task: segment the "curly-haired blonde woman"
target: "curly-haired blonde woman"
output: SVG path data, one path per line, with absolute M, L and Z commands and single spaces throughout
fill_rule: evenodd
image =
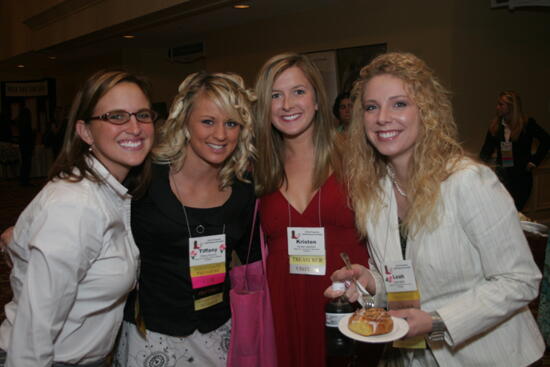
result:
M 514 91 L 504 91 L 499 94 L 497 102 L 495 116 L 490 122 L 488 131 L 480 153 L 480 158 L 487 163 L 491 160 L 492 155 L 496 152 L 496 172 L 502 182 L 513 197 L 517 210 L 521 211 L 527 202 L 531 193 L 533 182 L 532 170 L 544 160 L 550 147 L 550 135 L 532 118 L 527 118 L 523 113 L 521 100 L 519 94 Z M 532 154 L 533 139 L 538 141 L 538 146 L 536 152 Z
M 255 199 L 253 186 L 245 177 L 253 152 L 251 103 L 255 98 L 244 86 L 242 79 L 235 74 L 202 72 L 189 75 L 181 84 L 167 119 L 157 130 L 157 143 L 153 150 L 153 178 L 146 195 L 132 204 L 132 232 L 141 253 L 141 271 L 138 291 L 127 301 L 125 320 L 115 364 L 122 366 L 225 366 L 230 333 L 229 280 L 228 273 L 232 250 L 236 250 L 241 260 L 246 260 Z M 260 258 L 259 246 L 254 248 L 249 260 L 254 261 Z
M 405 318 L 409 326 L 407 337 L 427 335 L 428 345 L 422 349 L 388 349 L 384 361 L 390 366 L 525 366 L 543 356 L 544 344 L 527 304 L 537 295 L 540 274 L 533 260 L 519 223 L 513 201 L 490 168 L 468 159 L 457 141 L 457 131 L 448 94 L 425 63 L 414 55 L 406 53 L 390 53 L 379 56 L 363 69 L 353 91 L 354 107 L 348 147 L 345 157 L 351 201 L 356 212 L 356 225 L 367 239 L 371 258 L 369 271 L 361 265 L 354 265 L 354 272 L 342 269 L 333 274 L 333 279 L 349 279 L 354 275 L 374 294 L 377 305 L 397 305 L 405 299 L 400 291 L 404 289 L 420 296 L 415 306 L 389 311 L 393 316 Z M 348 291 L 353 300 L 357 295 L 353 286 Z M 327 288 L 326 296 L 335 296 L 339 294 Z

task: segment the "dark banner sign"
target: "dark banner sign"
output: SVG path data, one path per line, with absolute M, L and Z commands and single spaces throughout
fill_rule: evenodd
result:
M 48 83 L 45 79 L 44 81 L 22 82 L 5 82 L 5 97 L 21 97 L 44 96 L 48 96 Z

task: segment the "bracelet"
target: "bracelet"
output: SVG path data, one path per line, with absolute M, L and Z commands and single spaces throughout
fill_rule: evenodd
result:
M 447 329 L 444 322 L 440 316 L 437 312 L 437 311 L 429 312 L 432 319 L 432 330 L 428 335 L 428 340 L 431 342 L 439 342 L 444 340 L 444 334 Z

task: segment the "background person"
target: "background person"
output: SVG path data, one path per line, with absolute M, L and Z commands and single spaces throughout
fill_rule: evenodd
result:
M 532 170 L 540 164 L 546 156 L 550 146 L 550 137 L 546 131 L 535 122 L 534 118 L 528 118 L 524 115 L 519 94 L 513 91 L 505 91 L 500 93 L 497 103 L 495 117 L 491 120 L 487 134 L 479 156 L 484 161 L 488 163 L 496 150 L 496 172 L 502 182 L 513 197 L 517 210 L 521 211 L 529 199 L 533 184 Z M 531 153 L 534 140 L 538 140 L 538 147 L 535 154 Z
M 242 77 L 228 73 L 200 73 L 190 74 L 180 85 L 166 121 L 159 125 L 153 156 L 154 161 L 152 181 L 145 195 L 132 203 L 132 233 L 141 255 L 141 266 L 138 289 L 128 300 L 125 311 L 125 319 L 114 366 L 225 366 L 230 339 L 231 315 L 229 301 L 231 252 L 235 249 L 242 263 L 246 262 L 255 202 L 254 188 L 246 176 L 253 153 L 251 103 L 256 97 L 244 87 Z M 248 261 L 255 261 L 261 258 L 257 232 Z
M 338 127 L 338 131 L 345 131 L 349 125 L 351 118 L 352 107 L 352 103 L 349 92 L 341 92 L 336 98 L 333 107 L 333 114 L 337 119 L 339 123 Z
M 448 94 L 424 62 L 410 53 L 388 53 L 376 58 L 362 70 L 360 79 L 354 88 L 354 109 L 345 166 L 358 229 L 368 240 L 372 272 L 356 264 L 353 273 L 343 269 L 332 275 L 333 280 L 351 279 L 354 275 L 374 294 L 378 305 L 383 305 L 392 291 L 392 283 L 382 279 L 385 264 L 393 268 L 394 279 L 397 267 L 406 267 L 414 272 L 415 279 L 408 278 L 420 293 L 419 307 L 389 311 L 394 316 L 405 318 L 410 327 L 407 337 L 429 334 L 427 349 L 388 349 L 384 359 L 387 366 L 527 366 L 542 356 L 545 347 L 535 321 L 526 305 L 536 297 L 541 274 L 535 264 L 520 226 L 516 210 L 509 195 L 490 169 L 467 158 L 457 140 L 457 131 Z M 340 295 L 328 288 L 326 294 L 332 297 Z M 351 287 L 352 299 L 358 297 Z
M 341 181 L 341 141 L 331 114 L 320 73 L 306 56 L 292 53 L 285 53 L 273 57 L 264 64 L 259 73 L 256 86 L 258 101 L 256 107 L 256 139 L 258 151 L 258 159 L 254 169 L 256 191 L 261 200 L 260 206 L 261 222 L 266 238 L 269 254 L 267 261 L 267 274 L 273 310 L 278 362 L 280 366 L 325 366 L 325 320 L 323 291 L 330 282 L 329 275 L 343 264 L 339 254 L 343 251 L 356 261 L 367 263 L 368 256 L 365 246 L 361 243 L 354 227 L 353 214 L 347 204 L 347 197 Z M 315 265 L 302 267 L 299 261 L 307 256 L 297 255 L 290 259 L 289 252 L 299 255 L 300 251 L 296 246 L 298 236 L 302 235 L 304 226 L 314 233 L 309 239 L 324 239 L 316 241 L 315 252 L 321 256 L 308 257 L 317 261 Z
M 140 78 L 122 71 L 97 72 L 90 77 L 75 97 L 68 126 L 69 132 L 62 152 L 52 168 L 50 180 L 19 217 L 13 232 L 13 240 L 8 247 L 13 266 L 10 279 L 14 297 L 5 307 L 6 318 L 0 327 L 0 355 L 7 351 L 7 367 L 72 366 L 103 366 L 107 355 L 111 352 L 123 315 L 123 307 L 128 293 L 135 285 L 139 252 L 128 236 L 131 194 L 121 182 L 134 177 L 139 184 L 147 171 L 144 162 L 153 143 L 153 124 L 156 114 L 151 110 L 147 84 Z M 138 193 L 140 186 L 131 186 L 131 192 Z

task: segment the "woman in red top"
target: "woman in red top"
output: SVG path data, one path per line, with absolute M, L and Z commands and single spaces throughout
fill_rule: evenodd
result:
M 329 275 L 343 265 L 339 252 L 347 252 L 354 261 L 367 261 L 368 254 L 355 229 L 353 212 L 348 207 L 347 196 L 341 182 L 341 138 L 336 130 L 337 124 L 332 117 L 320 73 L 306 56 L 288 53 L 274 56 L 261 68 L 256 86 L 258 101 L 256 108 L 256 143 L 259 158 L 254 170 L 256 190 L 261 199 L 260 209 L 261 221 L 266 236 L 269 252 L 267 268 L 274 318 L 279 366 L 325 366 L 325 320 L 323 291 L 331 283 Z

